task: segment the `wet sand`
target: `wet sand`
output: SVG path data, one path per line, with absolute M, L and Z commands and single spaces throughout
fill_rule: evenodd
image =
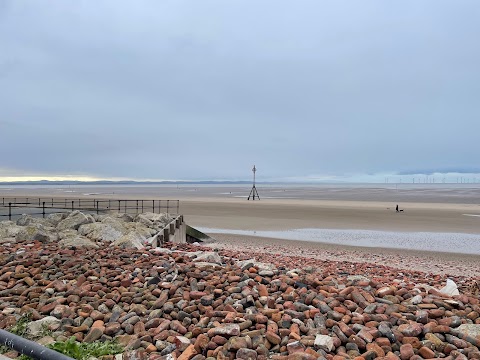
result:
M 277 254 L 281 256 L 297 256 L 322 260 L 344 262 L 351 262 L 353 267 L 355 263 L 368 263 L 396 268 L 399 272 L 403 270 L 424 272 L 428 274 L 440 274 L 464 277 L 480 278 L 480 256 L 474 255 L 440 252 L 407 250 L 338 245 L 306 241 L 297 241 L 260 237 L 255 237 L 227 234 L 213 234 L 215 242 L 204 244 L 208 247 L 212 248 L 268 254 Z
M 228 199 L 203 198 L 203 199 L 181 200 L 181 211 L 192 226 L 245 230 L 281 230 L 307 228 L 336 229 L 352 229 L 394 231 L 434 232 L 446 232 L 480 234 L 480 217 L 463 215 L 480 215 L 480 206 L 467 204 L 402 203 L 401 208 L 405 210 L 399 213 L 395 212 L 395 204 L 384 202 L 379 202 L 315 200 L 279 199 L 269 199 L 256 202 L 234 199 Z
M 180 210 L 189 225 L 196 227 L 237 230 L 264 231 L 283 231 L 293 229 L 330 229 L 367 231 L 451 233 L 453 238 L 459 234 L 474 234 L 480 240 L 480 185 L 422 185 L 397 187 L 378 185 L 267 186 L 259 188 L 262 201 L 247 201 L 249 186 L 93 186 L 71 187 L 12 187 L 0 186 L 0 196 L 12 196 L 123 199 L 180 199 Z M 352 259 L 389 262 L 391 258 L 377 259 L 372 255 L 384 256 L 384 251 L 407 258 L 409 252 L 405 250 L 382 250 L 378 247 L 363 248 L 289 240 L 269 240 L 270 251 L 281 244 L 296 248 L 321 250 L 335 246 L 346 251 L 342 256 Z M 479 255 L 468 255 L 444 254 L 426 251 L 421 258 L 411 257 L 405 265 L 421 267 L 425 264 L 425 270 L 434 271 L 447 258 L 451 260 L 451 267 L 459 266 L 478 270 L 474 263 L 480 260 Z M 230 239 L 234 243 L 260 245 L 266 243 L 264 239 L 229 234 L 222 236 L 215 234 L 218 239 Z M 451 246 L 444 251 L 452 253 L 456 252 L 455 246 Z M 405 211 L 399 213 L 395 211 L 396 203 Z M 430 250 L 427 245 L 423 250 Z M 339 256 L 335 253 L 329 256 Z

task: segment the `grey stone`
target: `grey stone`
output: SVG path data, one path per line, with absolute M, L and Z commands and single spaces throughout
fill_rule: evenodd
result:
M 200 254 L 193 260 L 196 262 L 206 262 L 211 263 L 222 264 L 222 261 L 220 256 L 215 252 L 204 252 Z
M 73 211 L 64 219 L 58 223 L 57 228 L 60 231 L 69 229 L 73 229 L 77 230 L 81 225 L 94 222 L 94 220 L 91 216 L 87 216 L 81 212 L 79 211 Z
M 172 221 L 174 219 L 169 214 L 163 213 L 157 213 L 145 212 L 147 213 L 139 214 L 135 219 L 134 217 L 134 221 L 139 222 L 147 222 L 155 226 L 156 227 L 163 227 Z
M 32 225 L 25 226 L 21 228 L 21 230 L 17 233 L 16 237 L 17 241 L 36 241 L 45 242 L 54 241 L 57 239 L 56 235 L 49 231 L 49 229 L 40 224 L 32 223 Z
M 3 238 L 14 238 L 22 229 L 23 228 L 10 221 L 4 221 L 0 222 L 0 239 Z
M 80 247 L 87 247 L 98 248 L 98 245 L 97 245 L 93 242 L 87 238 L 77 235 L 78 236 L 64 238 L 58 242 L 59 245 L 63 247 L 69 247 L 73 246 Z
M 49 214 L 46 219 L 51 225 L 56 227 L 67 215 L 67 213 L 51 213 L 53 214 Z
M 127 230 L 127 232 L 136 232 L 142 235 L 146 239 L 156 234 L 157 230 L 148 227 L 143 224 L 139 223 L 131 222 L 133 223 L 129 223 L 125 224 L 125 226 Z
M 146 240 L 146 237 L 139 233 L 135 231 L 132 231 L 112 243 L 112 245 L 121 247 L 126 248 L 135 248 L 140 249 L 144 248 L 144 244 Z
M 331 337 L 327 335 L 323 335 L 317 334 L 314 343 L 314 345 L 322 349 L 324 349 L 330 352 L 334 349 L 334 345 L 332 337 Z
M 79 226 L 78 232 L 80 235 L 85 236 L 94 241 L 109 242 L 113 242 L 121 238 L 126 233 L 126 229 L 122 226 L 117 226 L 115 229 L 112 225 L 103 223 L 91 223 Z
M 33 321 L 27 324 L 27 331 L 29 335 L 33 338 L 38 338 L 42 336 L 45 328 L 46 327 L 53 324 L 54 325 L 60 325 L 61 321 L 55 317 L 51 316 L 48 316 L 36 321 Z
M 461 333 L 466 335 L 475 337 L 480 336 L 480 324 L 461 324 L 456 330 Z

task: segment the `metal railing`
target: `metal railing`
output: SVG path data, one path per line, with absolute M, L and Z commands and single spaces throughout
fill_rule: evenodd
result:
M 145 212 L 162 213 L 160 212 L 179 214 L 180 200 L 138 200 L 122 199 L 118 200 L 110 199 L 87 199 L 55 198 L 30 198 L 2 197 L 0 203 L 0 217 L 7 217 L 10 221 L 13 216 L 20 215 L 18 209 L 28 209 L 28 215 L 41 215 L 44 217 L 49 213 L 55 212 L 81 210 L 88 212 L 95 212 L 98 214 L 102 212 L 106 212 L 141 213 Z M 41 212 L 35 212 L 35 209 L 41 209 Z M 5 209 L 2 213 L 1 208 Z

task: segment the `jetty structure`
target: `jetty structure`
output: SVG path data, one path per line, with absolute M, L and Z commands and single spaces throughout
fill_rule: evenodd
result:
M 41 223 L 40 218 L 50 221 L 46 223 L 49 227 L 51 221 L 62 221 L 68 219 L 79 224 L 72 225 L 78 229 L 81 225 L 100 222 L 110 216 L 115 220 L 122 217 L 147 226 L 154 234 L 143 233 L 137 236 L 138 242 L 134 241 L 136 246 L 148 239 L 152 247 L 161 246 L 167 242 L 180 244 L 187 243 L 202 242 L 210 238 L 209 236 L 187 225 L 184 220 L 184 216 L 180 212 L 180 200 L 160 199 L 149 200 L 115 199 L 97 199 L 81 198 L 77 199 L 67 198 L 35 198 L 1 197 L 0 202 L 0 221 L 7 220 L 26 225 Z M 96 224 L 96 228 L 102 231 L 113 231 L 109 228 Z M 121 229 L 117 235 L 126 235 L 130 230 L 127 226 L 125 230 Z M 107 240 L 116 241 L 120 237 L 111 235 Z

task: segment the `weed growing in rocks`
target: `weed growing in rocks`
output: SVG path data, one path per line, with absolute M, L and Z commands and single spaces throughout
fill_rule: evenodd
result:
M 27 331 L 27 326 L 30 321 L 31 317 L 31 313 L 24 313 L 19 319 L 16 324 L 7 329 L 10 333 L 23 337 L 26 337 Z M 2 345 L 0 347 L 0 354 L 3 354 L 11 350 L 9 347 Z
M 17 323 L 7 330 L 11 333 L 22 337 L 26 337 L 28 331 L 27 326 L 31 319 L 31 313 L 25 313 L 18 319 Z
M 59 341 L 49 345 L 47 347 L 65 355 L 78 360 L 82 360 L 92 358 L 99 358 L 106 355 L 115 355 L 123 352 L 123 346 L 111 341 L 87 343 L 79 343 L 73 336 L 66 341 Z M 21 360 L 31 360 L 32 358 L 22 354 L 18 359 Z
M 62 342 L 56 342 L 48 346 L 49 348 L 78 360 L 87 359 L 93 357 L 98 358 L 105 355 L 113 355 L 118 354 L 123 352 L 123 347 L 116 343 L 111 341 L 87 343 L 79 343 L 73 336 L 66 341 Z

